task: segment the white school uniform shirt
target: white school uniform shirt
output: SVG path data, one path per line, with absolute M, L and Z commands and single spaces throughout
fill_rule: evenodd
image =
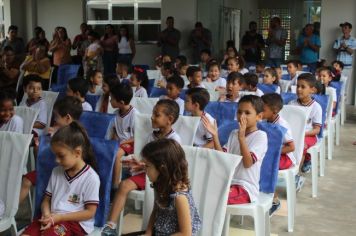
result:
M 335 102 L 336 104 L 337 100 L 337 96 L 336 89 L 330 86 L 329 86 L 325 88 L 327 90 L 325 91 L 330 91 L 330 93 L 332 97 L 332 102 Z
M 292 142 L 294 141 L 292 136 L 292 132 L 290 126 L 290 124 L 279 115 L 277 115 L 276 119 L 271 123 L 277 124 L 281 126 L 287 130 L 287 131 L 284 136 L 283 144 L 287 144 Z M 292 162 L 294 166 L 296 163 L 296 159 L 294 156 L 293 152 L 290 152 L 286 154 Z
M 212 136 L 210 132 L 206 129 L 201 119 L 198 126 L 195 136 L 194 143 L 193 141 L 193 146 L 201 147 L 203 146 L 212 140 Z M 214 125 L 215 119 L 208 113 L 204 112 L 203 115 L 203 116 L 205 115 L 206 117 L 212 125 Z
M 319 103 L 317 102 L 313 99 L 307 104 L 305 105 L 300 102 L 299 99 L 295 99 L 297 100 L 293 100 L 288 104 L 291 105 L 295 105 L 299 106 L 308 107 L 311 109 L 307 122 L 306 127 L 306 132 L 312 130 L 314 125 L 319 126 L 321 127 L 322 123 L 322 109 Z
M 37 102 L 33 103 L 30 103 L 29 100 L 23 101 L 20 104 L 20 106 L 26 106 L 40 111 L 36 119 L 36 122 L 38 122 L 44 125 L 45 127 L 47 124 L 47 106 L 46 101 L 42 98 L 40 98 Z M 38 135 L 39 136 L 43 134 L 44 129 L 40 129 L 34 128 L 33 129 Z
M 145 88 L 143 87 L 138 87 L 140 88 L 136 88 L 134 92 L 134 97 L 147 98 L 148 98 L 147 92 Z
M 52 172 L 45 194 L 51 198 L 51 212 L 57 214 L 62 214 L 82 211 L 85 209 L 85 205 L 90 204 L 99 205 L 99 196 L 100 180 L 97 174 L 89 165 L 85 165 L 75 176 L 71 177 L 69 176 L 62 166 L 55 167 Z M 94 217 L 85 221 L 78 222 L 88 235 L 94 230 Z
M 129 83 L 131 76 L 131 74 L 129 74 L 125 77 L 118 76 L 118 78 L 120 82 L 120 83 L 125 82 Z
M 23 119 L 19 116 L 15 115 L 11 117 L 11 118 L 8 122 L 4 123 L 0 123 L 0 131 L 7 131 L 21 133 L 22 135 L 23 131 Z
M 256 92 L 255 93 L 256 96 L 260 97 L 264 95 L 263 91 L 261 91 L 261 90 L 257 88 Z
M 280 94 L 281 92 L 281 87 L 279 86 L 277 86 L 277 90 L 276 88 L 275 93 Z
M 221 87 L 226 88 L 226 79 L 225 79 L 221 77 L 218 77 L 220 78 L 216 80 L 209 83 L 213 83 L 215 88 Z
M 86 101 L 82 102 L 82 105 L 83 111 L 93 111 L 93 110 L 92 106 L 87 102 Z
M 114 120 L 114 126 L 116 133 L 119 138 L 120 142 L 130 139 L 134 137 L 134 121 L 135 113 L 138 112 L 135 108 L 131 106 L 129 110 L 124 114 L 120 114 L 119 110 L 117 111 L 116 112 L 116 116 Z
M 180 144 L 181 144 L 181 139 L 179 135 L 172 129 L 164 138 L 168 139 L 172 139 L 176 141 Z M 156 131 L 154 131 L 148 136 L 146 144 L 147 143 L 151 143 L 149 142 L 155 141 L 159 139 L 157 135 L 158 135 L 158 132 Z
M 259 188 L 260 172 L 263 159 L 267 151 L 268 144 L 267 135 L 264 131 L 258 130 L 246 135 L 246 142 L 249 149 L 254 162 L 252 166 L 246 169 L 243 165 L 243 161 L 241 161 L 235 170 L 231 184 L 232 185 L 240 185 L 248 192 L 251 202 L 255 201 L 259 193 Z M 241 155 L 240 145 L 238 138 L 238 130 L 236 129 L 231 132 L 227 143 L 223 148 L 229 153 Z
M 185 107 L 184 104 L 184 100 L 179 97 L 174 100 L 178 105 L 179 107 L 179 114 L 182 115 L 183 115 Z M 168 99 L 173 100 L 171 99 L 165 95 L 163 95 L 159 97 L 159 100 L 166 99 Z
M 95 92 L 94 93 L 89 91 L 88 89 L 87 95 L 102 95 L 103 93 L 102 86 L 101 85 L 97 85 L 96 87 L 95 85 Z
M 245 68 L 244 68 L 239 71 L 237 71 L 243 75 L 250 72 L 249 71 L 249 70 Z

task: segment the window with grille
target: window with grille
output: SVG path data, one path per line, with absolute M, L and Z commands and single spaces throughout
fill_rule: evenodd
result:
M 1 40 L 5 38 L 5 30 L 4 19 L 5 21 L 4 14 L 4 0 L 0 0 L 0 38 Z
M 116 30 L 121 25 L 127 25 L 131 35 L 134 35 L 135 41 L 139 43 L 153 43 L 157 41 L 159 32 L 161 31 L 161 0 L 87 0 L 86 11 L 87 9 L 87 23 L 92 26 L 98 33 L 103 34 L 104 30 L 106 24 L 113 24 Z
M 290 36 L 291 34 L 291 16 L 290 9 L 259 9 L 259 28 L 264 39 L 266 40 L 268 36 L 269 27 L 270 23 L 270 19 L 274 16 L 276 16 L 280 17 L 281 21 L 281 27 L 288 31 L 288 35 L 285 47 L 285 60 L 287 60 L 290 54 L 291 42 Z M 265 55 L 261 55 L 264 57 L 265 59 Z

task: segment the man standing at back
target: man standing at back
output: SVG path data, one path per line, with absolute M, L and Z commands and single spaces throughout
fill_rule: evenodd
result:
M 209 29 L 204 28 L 202 23 L 198 21 L 195 25 L 195 29 L 191 31 L 189 42 L 193 48 L 193 64 L 195 64 L 199 63 L 200 59 L 200 55 L 202 51 L 207 49 L 211 51 L 212 35 Z
M 255 65 L 261 61 L 261 51 L 264 47 L 264 42 L 263 38 L 261 34 L 257 33 L 257 24 L 254 20 L 249 23 L 249 32 L 248 30 L 244 36 L 243 36 L 241 44 L 242 48 L 245 52 L 244 58 L 246 62 L 246 68 L 250 68 L 248 66 Z
M 266 43 L 268 46 L 268 58 L 267 65 L 270 66 L 274 67 L 278 67 L 283 63 L 285 55 L 284 46 L 285 48 L 287 38 L 288 36 L 288 32 L 284 29 L 281 26 L 281 19 L 276 16 L 271 19 L 270 23 L 270 27 L 267 40 L 266 39 Z
M 174 19 L 172 16 L 168 16 L 170 17 L 167 17 L 166 22 L 167 28 L 160 33 L 159 36 L 158 46 L 161 47 L 161 55 L 169 55 L 173 61 L 179 54 L 179 47 L 180 35 L 180 31 L 174 28 Z
M 352 25 L 348 22 L 339 24 L 342 29 L 343 35 L 338 38 L 334 43 L 333 48 L 337 51 L 337 56 L 336 60 L 343 62 L 344 64 L 343 74 L 347 77 L 346 88 L 346 94 L 347 96 L 346 101 L 347 105 L 352 103 L 353 93 L 355 89 L 355 82 L 352 76 L 353 64 L 353 55 L 356 48 L 356 39 L 351 36 Z M 355 97 L 354 105 L 356 105 L 356 95 Z

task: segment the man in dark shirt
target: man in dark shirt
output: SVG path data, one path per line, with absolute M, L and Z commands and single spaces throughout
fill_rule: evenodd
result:
M 209 29 L 204 28 L 201 22 L 197 22 L 195 25 L 195 29 L 191 31 L 190 37 L 189 40 L 190 45 L 193 47 L 193 64 L 197 64 L 200 60 L 200 55 L 202 51 L 203 50 L 207 50 L 211 51 L 212 35 Z
M 257 23 L 253 21 L 252 20 L 249 24 L 249 32 L 248 30 L 244 36 L 243 36 L 241 44 L 242 48 L 245 52 L 244 58 L 246 62 L 246 66 L 254 65 L 259 62 L 260 62 L 261 58 L 261 51 L 264 47 L 264 41 L 262 35 L 257 33 Z
M 160 33 L 159 36 L 158 46 L 161 47 L 161 55 L 169 55 L 173 61 L 179 54 L 179 43 L 181 34 L 180 31 L 174 28 L 174 19 L 172 16 L 168 16 L 166 20 L 167 28 Z
M 1 43 L 1 47 L 0 45 L 1 51 L 1 55 L 3 52 L 5 47 L 10 46 L 14 51 L 16 59 L 17 62 L 22 63 L 20 62 L 24 59 L 25 53 L 25 47 L 22 38 L 17 37 L 18 29 L 18 27 L 14 25 L 10 25 L 8 29 L 8 35 Z

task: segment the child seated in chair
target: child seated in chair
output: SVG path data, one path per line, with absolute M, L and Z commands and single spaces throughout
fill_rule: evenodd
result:
M 220 76 L 220 68 L 218 63 L 210 63 L 208 66 L 208 74 L 206 80 L 206 81 L 214 84 L 215 88 L 215 90 L 220 91 L 224 91 L 226 87 L 226 79 L 221 77 Z
M 23 133 L 23 119 L 15 114 L 14 105 L 15 95 L 15 91 L 11 91 L 1 90 L 0 93 L 0 131 L 7 131 L 14 132 Z
M 56 101 L 54 105 L 53 112 L 54 117 L 55 125 L 54 127 L 49 129 L 49 132 L 51 136 L 59 129 L 70 124 L 74 121 L 78 121 L 81 115 L 83 110 L 81 102 L 78 98 L 66 96 L 62 99 Z M 23 202 L 23 201 L 27 196 L 30 190 L 30 188 L 36 184 L 36 175 L 37 177 L 36 171 L 32 171 L 23 176 L 23 178 L 20 193 L 20 198 L 19 203 Z
M 300 172 L 296 177 L 296 183 L 297 191 L 300 191 L 304 183 L 305 179 L 300 173 L 306 173 L 311 170 L 311 161 L 310 156 L 307 152 L 308 149 L 313 146 L 317 143 L 317 136 L 320 132 L 322 121 L 322 109 L 319 103 L 314 100 L 312 96 L 316 91 L 316 87 L 317 81 L 313 75 L 308 73 L 304 73 L 298 77 L 297 86 L 297 93 L 298 99 L 292 101 L 288 104 L 310 108 L 310 112 L 305 129 L 306 130 L 305 137 L 303 155 L 302 159 L 300 163 Z
M 37 75 L 29 75 L 24 78 L 24 90 L 27 95 L 28 96 L 26 100 L 22 100 L 20 104 L 20 106 L 26 106 L 40 111 L 33 127 L 33 132 L 35 137 L 39 137 L 43 133 L 45 128 L 47 124 L 47 104 L 45 100 L 41 97 L 42 95 L 42 78 Z M 35 138 L 35 142 L 37 142 L 36 140 Z
M 209 94 L 207 90 L 203 88 L 192 88 L 187 90 L 186 94 L 185 105 L 185 110 L 193 116 L 200 117 L 206 117 L 209 121 L 211 125 L 214 125 L 215 120 L 208 112 L 207 114 L 204 110 L 209 102 Z M 194 146 L 210 148 L 214 147 L 212 140 L 212 136 L 204 126 L 204 125 L 201 119 L 198 127 L 196 132 L 195 137 L 193 144 Z
M 89 103 L 85 101 L 85 97 L 87 93 L 89 88 L 89 84 L 88 81 L 80 77 L 78 77 L 68 81 L 66 93 L 67 96 L 72 96 L 77 98 L 81 101 L 82 105 L 83 111 L 93 111 L 92 107 Z
M 116 65 L 116 73 L 117 77 L 121 84 L 122 83 L 129 83 L 129 78 L 130 80 L 131 74 L 129 72 L 129 65 L 125 62 L 119 61 Z
M 279 82 L 277 73 L 275 69 L 273 68 L 268 68 L 264 70 L 263 79 L 263 84 L 270 85 L 274 85 L 276 88 L 275 93 L 279 94 L 281 93 L 281 89 L 279 85 Z
M 118 188 L 120 182 L 121 170 L 122 166 L 121 164 L 121 160 L 124 155 L 132 154 L 134 149 L 134 119 L 135 115 L 138 111 L 130 104 L 133 96 L 133 92 L 131 88 L 128 84 L 116 84 L 114 87 L 110 88 L 111 103 L 112 107 L 117 109 L 115 118 L 114 118 L 109 126 L 107 135 L 109 139 L 118 140 L 120 143 L 120 147 L 117 154 L 113 172 L 113 180 L 112 187 L 114 191 Z
M 291 85 L 296 85 L 298 76 L 298 62 L 295 60 L 289 60 L 287 63 L 287 69 L 289 76 L 289 80 L 292 80 Z
M 186 86 L 189 88 L 193 88 L 197 87 L 201 88 L 205 88 L 205 87 L 202 83 L 203 78 L 202 75 L 202 71 L 199 67 L 195 66 L 189 66 L 186 73 L 188 79 L 190 83 Z
M 166 62 L 164 63 L 163 63 L 160 70 L 161 72 L 162 77 L 157 81 L 157 87 L 161 88 L 165 88 L 167 84 L 168 80 L 171 76 L 175 75 L 176 73 L 173 62 Z
M 89 81 L 89 85 L 87 94 L 90 95 L 101 95 L 103 92 L 102 88 L 103 78 L 102 72 L 98 70 L 89 70 L 87 74 L 87 80 Z
M 148 78 L 146 73 L 143 69 L 138 67 L 134 67 L 130 79 L 130 85 L 134 90 L 134 97 L 146 98 L 148 97 L 147 93 L 148 83 L 149 83 Z
M 172 125 L 176 122 L 179 117 L 179 108 L 177 103 L 171 100 L 164 99 L 158 101 L 153 110 L 151 119 L 152 123 L 152 128 L 155 129 L 147 138 L 146 144 L 147 143 L 160 139 L 166 138 L 175 140 L 176 142 L 181 143 L 181 139 L 179 135 L 172 129 Z M 113 201 L 111 211 L 109 215 L 107 224 L 105 225 L 101 235 L 116 235 L 116 231 L 117 223 L 118 219 L 121 212 L 124 208 L 127 197 L 129 193 L 134 190 L 144 190 L 146 181 L 146 173 L 140 173 L 122 181 L 119 186 L 118 190 Z M 139 161 L 133 161 L 131 165 L 131 172 L 137 172 L 145 169 L 143 164 Z
M 241 97 L 240 95 L 240 91 L 242 90 L 245 83 L 245 80 L 242 74 L 237 72 L 233 72 L 228 75 L 227 80 L 226 88 L 226 92 L 222 92 L 220 96 L 218 101 L 223 102 L 239 102 L 239 101 Z
M 219 140 L 218 131 L 216 123 L 212 126 L 206 117 L 202 118 L 205 126 L 212 135 L 215 149 L 220 151 L 224 151 L 242 156 L 242 160 L 236 168 L 235 171 L 230 189 L 228 200 L 228 204 L 240 204 L 249 203 L 255 201 L 259 193 L 259 185 L 261 165 L 267 151 L 268 142 L 266 133 L 258 129 L 257 122 L 261 120 L 263 115 L 263 103 L 260 97 L 253 95 L 247 95 L 240 99 L 237 113 L 239 125 L 239 129 L 233 130 L 230 134 L 227 144 L 222 147 Z
M 258 82 L 258 78 L 256 74 L 252 73 L 245 73 L 244 76 L 246 84 L 246 90 L 250 92 L 254 92 L 256 96 L 262 97 L 261 96 L 265 94 L 257 87 Z
M 103 94 L 100 97 L 96 105 L 95 111 L 97 112 L 108 113 L 114 113 L 115 110 L 114 109 L 111 105 L 110 100 L 110 88 L 112 87 L 119 82 L 117 79 L 116 75 L 106 75 L 103 80 L 102 87 Z
M 174 101 L 178 104 L 179 108 L 179 114 L 182 115 L 183 115 L 184 111 L 184 100 L 179 97 L 181 96 L 179 96 L 184 86 L 184 81 L 181 77 L 177 75 L 173 75 L 168 79 L 166 87 L 167 93 L 167 95 L 163 95 L 158 99 L 169 99 Z
M 266 94 L 261 97 L 264 103 L 263 108 L 264 108 L 263 117 L 267 122 L 277 124 L 281 126 L 287 130 L 286 134 L 285 134 L 283 143 L 279 165 L 279 170 L 283 170 L 288 169 L 295 165 L 296 165 L 296 159 L 293 153 L 295 149 L 295 145 L 293 140 L 291 128 L 289 123 L 280 116 L 279 113 L 283 107 L 283 101 L 280 95 L 276 93 L 272 93 L 270 94 Z M 280 202 L 278 198 L 277 192 L 275 192 L 272 208 L 270 210 L 270 216 L 281 207 Z

